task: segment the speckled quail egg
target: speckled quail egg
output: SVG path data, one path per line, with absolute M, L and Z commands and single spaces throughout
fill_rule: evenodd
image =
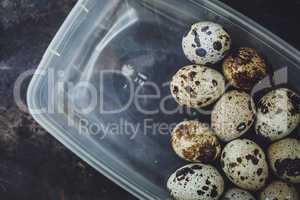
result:
M 260 56 L 256 50 L 248 47 L 244 47 L 236 50 L 228 57 L 224 60 L 223 65 L 223 72 L 225 77 L 232 86 L 242 89 L 246 89 L 246 90 L 250 89 L 267 75 L 267 66 L 265 60 Z
M 228 190 L 223 197 L 222 200 L 255 200 L 255 197 L 253 195 L 246 191 L 238 188 L 233 188 L 229 190 Z
M 296 139 L 291 138 L 287 138 L 279 141 L 271 145 L 270 146 L 268 150 L 268 156 L 270 165 L 273 171 L 282 179 L 292 183 L 300 183 L 300 141 Z
M 250 95 L 246 93 L 241 91 L 234 90 L 224 94 L 216 104 L 212 112 L 211 118 L 212 128 L 216 135 L 223 141 L 230 141 L 239 137 L 243 135 L 252 125 L 254 121 L 255 117 L 255 105 L 253 100 Z
M 171 175 L 167 183 L 167 187 L 170 192 L 171 196 L 176 200 L 215 200 L 219 199 L 222 194 L 224 190 L 224 180 L 220 174 L 213 166 L 201 164 L 190 164 L 178 169 L 175 173 Z
M 188 32 L 184 36 L 182 41 L 182 45 L 185 56 L 192 62 L 198 64 L 208 65 L 209 64 L 213 64 L 223 59 L 226 54 L 229 50 L 231 45 L 231 40 L 229 34 L 225 31 L 221 25 L 215 23 L 209 22 L 198 22 L 200 23 L 193 24 Z
M 201 108 L 209 105 L 215 102 L 225 91 L 225 82 L 224 78 L 221 73 L 213 69 L 204 66 L 196 65 L 191 65 L 181 68 L 173 77 L 170 85 L 171 93 L 172 95 L 179 104 L 189 107 L 196 108 Z
M 262 191 L 260 195 L 260 200 L 298 200 L 299 198 L 298 194 L 294 186 L 291 185 L 284 182 L 278 181 L 274 181 L 276 182 L 273 182 Z
M 257 144 L 250 140 L 246 139 L 238 139 L 231 142 L 226 145 L 222 152 L 221 159 L 221 166 L 227 177 L 237 186 L 243 189 L 253 191 L 261 189 L 265 184 L 268 177 L 268 166 L 265 154 L 261 148 Z
M 267 93 L 259 102 L 257 108 L 257 118 L 255 126 L 256 133 L 266 138 L 271 141 L 277 140 L 287 136 L 296 128 L 300 120 L 300 110 L 299 112 L 300 104 L 300 99 L 298 95 L 292 91 L 288 89 L 284 88 L 280 88 Z
M 199 121 L 194 120 L 192 121 L 184 121 L 180 123 L 173 129 L 172 134 L 171 143 L 173 148 L 177 155 L 184 159 L 188 161 L 194 162 L 198 162 L 207 163 L 216 160 L 219 156 L 221 152 L 221 146 L 217 138 L 210 128 L 208 124 L 199 122 Z

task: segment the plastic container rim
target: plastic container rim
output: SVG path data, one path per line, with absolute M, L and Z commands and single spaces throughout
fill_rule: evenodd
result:
M 124 176 L 121 175 L 114 171 L 99 160 L 95 160 L 82 146 L 70 138 L 65 136 L 63 130 L 53 125 L 47 115 L 33 114 L 32 115 L 34 119 L 47 131 L 79 157 L 98 171 L 111 180 L 135 196 L 140 199 L 160 199 L 156 197 L 143 188 L 129 180 Z M 286 50 L 284 52 L 289 52 L 290 56 L 295 60 L 300 63 L 300 52 L 296 49 L 268 30 L 242 14 L 217 0 L 210 0 L 205 3 L 227 15 L 241 24 L 246 28 L 252 29 L 259 35 L 267 37 L 277 48 Z M 47 49 L 29 85 L 27 92 L 28 109 L 31 114 L 33 110 L 40 108 L 36 98 L 35 99 L 40 84 L 43 80 L 39 74 L 48 66 L 47 63 L 50 62 L 54 55 L 51 50 L 54 45 L 60 43 L 61 40 L 58 36 L 66 31 L 71 19 L 75 16 L 76 12 L 80 9 L 82 4 L 86 0 L 79 0 L 74 7 L 57 33 Z M 198 0 L 188 0 L 198 5 Z M 145 1 L 158 1 L 156 0 L 142 0 Z

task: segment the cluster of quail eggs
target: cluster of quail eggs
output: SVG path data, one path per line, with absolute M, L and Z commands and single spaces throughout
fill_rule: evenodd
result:
M 269 92 L 255 103 L 250 93 L 251 89 L 268 75 L 268 66 L 264 58 L 255 49 L 248 47 L 243 47 L 232 50 L 231 38 L 229 34 L 221 25 L 211 22 L 200 22 L 191 26 L 190 30 L 184 35 L 182 42 L 183 52 L 191 64 L 180 68 L 171 80 L 170 87 L 171 93 L 177 103 L 181 106 L 196 109 L 212 106 L 210 125 L 200 120 L 188 120 L 180 122 L 173 130 L 171 136 L 171 145 L 175 153 L 184 160 L 193 163 L 182 167 L 174 172 L 167 181 L 167 187 L 173 199 L 178 200 L 253 200 L 257 199 L 264 200 L 298 200 L 299 196 L 294 184 L 300 184 L 300 141 L 292 138 L 291 134 L 299 124 L 300 118 L 300 97 L 294 92 L 287 88 L 270 88 Z M 222 65 L 222 72 L 217 71 L 218 62 Z M 227 83 L 232 87 L 226 88 Z

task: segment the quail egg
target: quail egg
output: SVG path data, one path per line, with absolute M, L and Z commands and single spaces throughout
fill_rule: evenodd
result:
M 173 77 L 170 85 L 171 93 L 175 99 L 180 105 L 195 108 L 201 108 L 209 105 L 215 102 L 225 91 L 225 82 L 224 78 L 221 73 L 213 69 L 204 66 L 198 65 L 191 65 L 181 68 Z
M 261 189 L 265 184 L 268 177 L 268 166 L 265 154 L 261 148 L 257 144 L 250 140 L 246 139 L 237 139 L 227 144 L 223 150 L 221 156 L 221 166 L 227 177 L 237 186 L 243 189 L 253 191 Z
M 294 186 L 291 185 L 284 182 L 278 181 L 274 181 L 276 182 L 273 182 L 262 191 L 260 195 L 260 200 L 298 200 L 298 194 Z
M 292 183 L 300 183 L 300 141 L 296 139 L 291 138 L 287 138 L 279 141 L 271 145 L 268 150 L 268 156 L 270 165 L 273 171 L 282 179 Z
M 249 90 L 250 89 L 267 75 L 267 66 L 264 59 L 260 56 L 256 50 L 251 48 L 243 47 L 235 51 L 228 57 L 224 60 L 223 65 L 223 70 L 225 77 L 231 85 L 237 88 Z
M 217 138 L 210 128 L 208 124 L 197 121 L 183 121 L 176 126 L 172 132 L 172 138 L 171 140 L 172 146 L 177 155 L 184 159 L 188 161 L 195 162 L 200 162 L 205 163 L 216 160 L 219 156 L 221 152 L 221 146 Z
M 270 92 L 263 97 L 259 102 L 257 108 L 257 118 L 255 126 L 256 133 L 266 138 L 271 141 L 275 141 L 283 138 L 290 134 L 297 126 L 300 120 L 300 110 L 299 112 L 300 104 L 300 99 L 298 95 L 292 91 L 288 89 L 284 88 L 280 88 Z
M 229 34 L 225 31 L 221 25 L 211 22 L 198 22 L 200 23 L 193 24 L 188 32 L 184 36 L 182 41 L 182 45 L 185 56 L 192 62 L 198 64 L 208 65 L 209 64 L 213 64 L 223 59 L 226 54 L 229 50 L 231 45 L 231 40 Z
M 212 112 L 211 118 L 212 128 L 216 135 L 223 141 L 230 141 L 239 137 L 246 133 L 253 123 L 255 118 L 255 105 L 253 100 L 250 95 L 246 93 L 241 91 L 234 90 L 224 94 L 216 104 Z
M 215 200 L 219 199 L 222 194 L 224 190 L 224 181 L 222 177 L 218 171 L 213 167 L 209 165 L 199 164 L 190 164 L 178 169 L 175 173 L 171 175 L 167 183 L 167 187 L 170 192 L 171 196 L 176 200 Z
M 238 188 L 233 188 L 227 191 L 222 199 L 223 200 L 255 200 L 255 196 L 254 198 L 253 195 L 246 191 Z

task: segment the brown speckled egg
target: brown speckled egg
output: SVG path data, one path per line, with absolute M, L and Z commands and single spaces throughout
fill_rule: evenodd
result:
M 257 118 L 255 126 L 256 133 L 271 141 L 275 141 L 283 138 L 289 135 L 297 126 L 300 120 L 300 113 L 299 109 L 300 103 L 300 98 L 297 94 L 290 90 L 285 88 L 278 88 L 280 89 L 273 90 L 265 95 L 259 102 L 257 108 Z
M 234 90 L 224 94 L 216 104 L 212 112 L 211 119 L 211 125 L 214 132 L 218 137 L 220 139 L 227 142 L 237 138 L 241 136 L 249 130 L 253 123 L 255 118 L 255 105 L 253 100 L 250 95 L 246 93 L 241 91 Z
M 268 155 L 270 166 L 277 176 L 282 179 L 292 183 L 300 183 L 300 141 L 296 139 L 291 138 L 287 138 L 279 141 L 271 145 L 268 150 Z
M 232 188 L 227 191 L 222 199 L 223 200 L 255 200 L 255 196 L 254 198 L 253 195 L 246 191 L 238 188 Z
M 170 192 L 170 194 L 174 200 L 218 200 L 222 194 L 224 190 L 224 180 L 220 174 L 213 166 L 201 164 L 189 164 L 179 169 L 169 177 L 167 184 L 167 187 Z
M 211 22 L 198 22 L 200 23 L 193 24 L 188 32 L 184 36 L 182 42 L 182 46 L 185 56 L 193 63 L 200 64 L 204 65 L 213 64 L 223 59 L 229 50 L 231 45 L 231 40 L 229 34 L 225 31 L 221 25 Z
M 208 124 L 192 120 L 194 121 L 184 121 L 180 123 L 176 126 L 172 132 L 172 136 L 171 141 L 172 146 L 177 155 L 184 159 L 188 161 L 195 162 L 199 162 L 206 163 L 211 162 L 219 158 L 221 151 L 221 146 L 217 138 L 210 128 Z
M 190 65 L 182 68 L 173 76 L 170 86 L 171 92 L 172 95 L 175 99 L 180 105 L 189 107 L 194 108 L 201 108 L 209 105 L 215 102 L 225 91 L 225 81 L 223 75 L 217 71 L 213 69 L 204 66 L 198 65 Z
M 224 60 L 223 65 L 223 70 L 225 77 L 229 82 L 233 86 L 237 88 L 249 90 L 250 89 L 267 75 L 267 66 L 265 60 L 258 54 L 256 50 L 251 48 L 243 47 L 235 51 L 228 57 Z
M 277 181 L 273 182 L 269 185 L 261 192 L 260 196 L 260 200 L 298 200 L 299 198 L 297 191 L 295 187 L 291 185 L 281 181 Z
M 262 148 L 252 141 L 247 139 L 237 139 L 227 144 L 223 150 L 221 156 L 221 166 L 227 177 L 237 186 L 241 188 L 246 190 L 255 191 L 260 189 L 265 186 L 268 175 L 268 165 L 266 159 L 265 153 L 263 152 Z

